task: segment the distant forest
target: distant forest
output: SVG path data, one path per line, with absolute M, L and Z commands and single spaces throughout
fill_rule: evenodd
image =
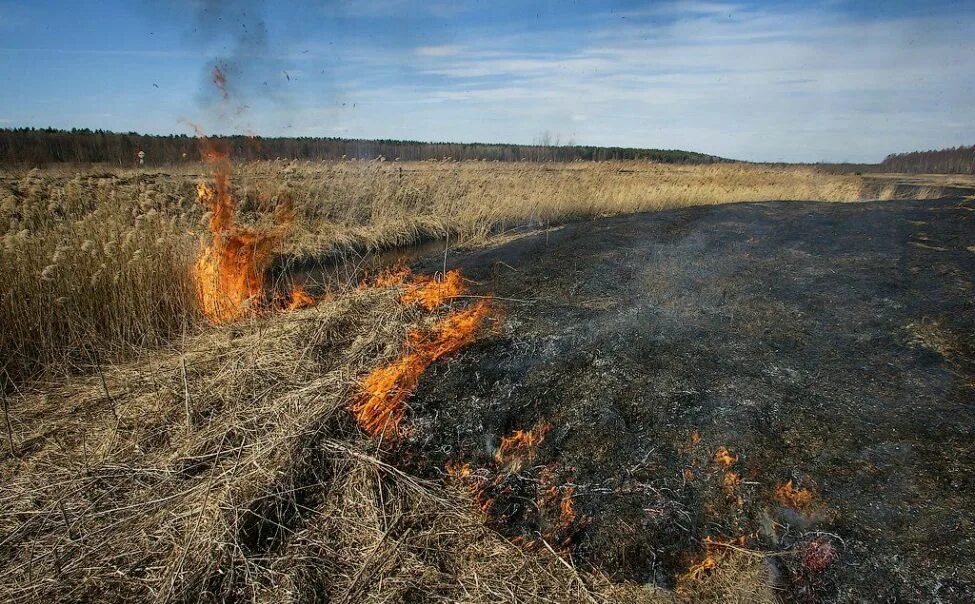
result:
M 728 161 L 718 157 L 689 151 L 545 144 L 529 145 L 462 143 L 438 143 L 392 140 L 369 140 L 311 137 L 277 137 L 213 136 L 211 140 L 225 144 L 233 157 L 245 159 L 297 159 L 306 160 L 345 159 L 432 160 L 447 158 L 454 160 L 545 161 L 602 161 L 632 159 L 650 160 L 667 163 L 710 163 Z M 0 129 L 0 163 L 34 166 L 55 163 L 106 163 L 129 166 L 138 164 L 137 152 L 144 151 L 147 166 L 200 160 L 200 153 L 197 138 L 185 135 L 147 135 L 84 129 L 69 130 L 22 128 L 18 129 Z
M 882 170 L 888 172 L 923 173 L 952 174 L 975 174 L 975 145 L 966 147 L 958 147 L 939 150 L 920 151 L 894 154 L 888 155 L 881 164 Z

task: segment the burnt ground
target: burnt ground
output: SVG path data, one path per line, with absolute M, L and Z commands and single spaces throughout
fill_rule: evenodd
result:
M 615 217 L 575 224 L 447 260 L 476 282 L 475 293 L 494 293 L 503 318 L 496 329 L 459 355 L 430 367 L 410 405 L 412 459 L 434 474 L 449 461 L 462 460 L 492 476 L 492 455 L 502 435 L 546 421 L 553 425 L 529 467 L 488 490 L 492 520 L 504 533 L 559 540 L 582 566 L 591 565 L 614 578 L 670 586 L 703 553 L 703 538 L 741 539 L 752 549 L 801 552 L 769 558 L 770 574 L 794 601 L 971 601 L 975 596 L 975 246 L 975 205 L 950 199 L 839 204 L 786 202 L 736 204 Z M 577 523 L 558 529 L 540 494 L 554 482 L 573 487 Z M 812 502 L 776 499 L 774 489 L 788 481 L 812 494 Z M 722 446 L 737 460 L 727 469 L 712 458 Z M 810 561 L 809 551 L 838 553 L 834 563 Z M 440 269 L 441 258 L 418 268 Z

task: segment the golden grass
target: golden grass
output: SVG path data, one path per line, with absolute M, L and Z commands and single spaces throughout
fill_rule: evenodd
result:
M 3 360 L 0 375 L 21 378 L 44 367 L 66 370 L 79 366 L 90 367 L 135 349 L 153 347 L 167 341 L 196 307 L 186 268 L 195 253 L 195 237 L 188 233 L 191 220 L 185 201 L 168 193 L 135 182 L 120 188 L 112 179 L 58 178 L 33 170 L 14 179 L 3 179 L 0 193 L 0 356 Z
M 640 162 L 545 164 L 453 163 L 335 162 L 322 164 L 294 163 L 283 169 L 295 204 L 297 221 L 289 249 L 297 253 L 315 253 L 351 246 L 367 249 L 381 249 L 449 235 L 465 239 L 478 239 L 519 226 L 549 224 L 606 215 L 745 201 L 789 200 L 854 201 L 861 199 L 862 179 L 853 175 L 829 175 L 806 167 L 782 168 L 735 164 L 699 165 L 669 165 Z M 242 175 L 259 192 L 278 165 L 250 164 Z
M 39 170 L 0 173 L 0 355 L 4 360 L 1 375 L 21 380 L 43 370 L 67 372 L 168 342 L 201 323 L 187 269 L 205 233 L 203 209 L 196 200 L 194 184 L 207 174 L 181 165 L 161 174 L 130 170 Z M 518 226 L 542 225 L 602 215 L 749 200 L 796 199 L 851 201 L 859 199 L 863 182 L 856 176 L 823 174 L 808 168 L 784 168 L 731 164 L 709 165 L 659 165 L 642 162 L 547 164 L 376 162 L 257 162 L 236 166 L 235 182 L 242 221 L 269 221 L 269 210 L 285 200 L 294 207 L 294 223 L 282 254 L 308 256 L 352 249 L 379 250 L 445 236 L 473 243 Z

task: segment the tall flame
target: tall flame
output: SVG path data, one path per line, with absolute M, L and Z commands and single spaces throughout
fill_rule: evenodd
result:
M 209 227 L 211 234 L 211 241 L 203 247 L 194 267 L 194 274 L 202 311 L 213 323 L 222 323 L 235 320 L 256 311 L 263 301 L 264 291 L 264 274 L 271 260 L 273 251 L 282 234 L 280 230 L 263 231 L 245 227 L 235 222 L 236 203 L 230 193 L 230 177 L 231 167 L 228 153 L 219 149 L 205 137 L 201 136 L 203 160 L 213 169 L 213 186 L 203 183 L 197 184 L 197 197 L 210 211 Z

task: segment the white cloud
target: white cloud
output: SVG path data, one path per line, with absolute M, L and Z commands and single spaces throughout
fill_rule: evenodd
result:
M 421 57 L 447 57 L 459 55 L 463 51 L 463 47 L 458 45 L 437 45 L 433 46 L 422 46 L 414 49 L 414 54 Z
M 732 5 L 706 3 L 664 6 L 675 18 L 663 26 L 632 20 L 590 31 L 573 50 L 555 52 L 541 47 L 532 35 L 464 39 L 464 49 L 416 53 L 423 59 L 410 67 L 418 72 L 441 77 L 437 82 L 393 87 L 376 93 L 376 97 L 395 99 L 397 106 L 457 106 L 465 113 L 495 118 L 507 128 L 493 136 L 526 142 L 524 132 L 580 128 L 579 142 L 636 146 L 682 147 L 747 159 L 804 161 L 833 160 L 877 161 L 889 152 L 907 148 L 953 144 L 966 137 L 975 138 L 975 126 L 967 118 L 975 84 L 975 42 L 970 38 L 971 20 L 950 18 L 884 19 L 866 22 L 811 10 L 773 13 L 738 10 L 730 20 L 724 12 Z M 437 133 L 415 132 L 417 137 L 470 139 L 467 120 L 451 123 L 442 112 Z M 968 124 L 961 132 L 945 131 L 948 123 Z

